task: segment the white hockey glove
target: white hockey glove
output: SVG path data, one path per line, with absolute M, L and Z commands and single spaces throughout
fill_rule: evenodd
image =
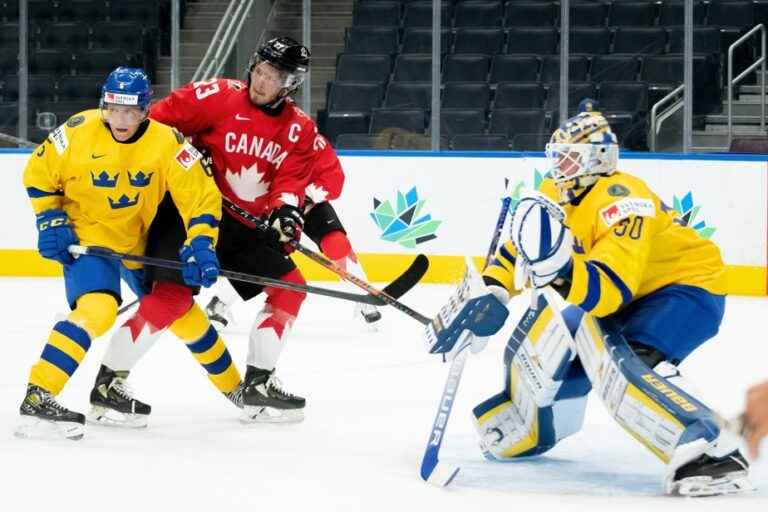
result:
M 513 244 L 519 254 L 516 262 L 514 287 L 521 290 L 529 279 L 533 287 L 540 288 L 549 284 L 562 274 L 571 264 L 573 237 L 568 227 L 564 224 L 565 213 L 560 206 L 539 192 L 533 191 L 525 191 L 512 212 L 511 236 Z
M 468 261 L 466 274 L 447 304 L 442 307 L 438 314 L 425 329 L 428 351 L 433 354 L 442 354 L 445 360 L 452 360 L 467 347 L 474 353 L 480 352 L 486 345 L 489 336 L 496 333 L 503 325 L 509 313 L 506 307 L 483 282 L 472 263 Z

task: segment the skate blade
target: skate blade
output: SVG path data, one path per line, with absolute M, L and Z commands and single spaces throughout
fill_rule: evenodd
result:
M 702 497 L 735 494 L 753 491 L 756 489 L 749 479 L 747 471 L 737 471 L 719 478 L 714 478 L 706 476 L 698 477 L 690 477 L 676 482 L 672 482 L 667 490 L 667 494 L 676 496 L 695 497 Z
M 88 423 L 91 424 L 115 428 L 136 429 L 146 428 L 148 424 L 148 415 L 134 414 L 127 414 L 107 408 L 99 406 L 94 406 L 86 416 Z
M 84 425 L 74 422 L 60 422 L 43 419 L 31 416 L 22 416 L 21 421 L 14 431 L 14 436 L 23 439 L 31 439 L 54 440 L 58 439 L 79 440 L 83 438 L 85 430 Z
M 251 406 L 245 405 L 239 420 L 244 424 L 261 423 L 297 423 L 304 420 L 304 416 L 303 409 L 278 409 L 271 407 L 265 407 Z

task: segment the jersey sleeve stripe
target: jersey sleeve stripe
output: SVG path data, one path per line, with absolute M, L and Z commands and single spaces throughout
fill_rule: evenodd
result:
M 602 262 L 594 260 L 590 260 L 586 263 L 595 265 L 607 275 L 616 288 L 620 291 L 622 299 L 621 308 L 633 298 L 633 294 L 623 281 L 609 266 Z
M 600 274 L 597 268 L 589 262 L 585 262 L 585 264 L 588 276 L 587 283 L 587 294 L 583 302 L 578 306 L 588 312 L 589 312 L 596 307 L 600 299 L 601 293 Z
M 29 197 L 34 199 L 37 198 L 47 197 L 54 196 L 64 196 L 63 191 L 56 191 L 50 192 L 39 189 L 35 187 L 27 187 L 26 190 Z
M 211 214 L 204 214 L 199 216 L 191 218 L 188 224 L 188 228 L 192 227 L 199 224 L 206 224 L 210 226 L 216 228 L 219 224 L 219 220 Z

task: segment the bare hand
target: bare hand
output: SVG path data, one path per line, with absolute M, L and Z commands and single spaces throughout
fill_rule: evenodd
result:
M 747 393 L 746 402 L 746 409 L 744 415 L 745 431 L 745 435 L 750 456 L 754 459 L 758 458 L 759 445 L 762 438 L 768 435 L 768 380 L 750 388 Z

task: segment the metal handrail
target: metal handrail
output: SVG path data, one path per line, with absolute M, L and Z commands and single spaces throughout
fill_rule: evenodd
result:
M 223 57 L 219 61 L 218 66 L 212 76 L 219 76 L 222 72 L 224 66 L 232 51 L 241 31 L 242 27 L 253 4 L 254 0 L 248 0 L 242 15 L 240 17 L 233 35 L 230 39 Z
M 233 48 L 254 0 L 231 0 L 219 24 L 208 48 L 193 76 L 192 81 L 203 80 L 218 75 L 221 71 Z
M 651 109 L 650 120 L 650 129 L 649 146 L 651 152 L 656 152 L 657 136 L 661 128 L 662 123 L 676 112 L 683 106 L 683 102 L 682 98 L 678 98 L 676 102 L 659 115 L 658 112 L 662 106 L 678 96 L 684 89 L 684 83 L 676 88 L 653 105 Z
M 733 120 L 732 110 L 733 106 L 733 86 L 737 84 L 760 64 L 761 69 L 760 78 L 760 96 L 761 110 L 760 127 L 761 131 L 765 131 L 765 122 L 766 110 L 765 99 L 766 89 L 765 85 L 766 45 L 766 31 L 763 24 L 758 24 L 728 47 L 728 73 L 727 98 L 728 148 L 731 144 L 733 135 L 733 128 L 732 124 Z M 734 79 L 733 76 L 733 56 L 734 50 L 750 37 L 758 31 L 761 33 L 761 56 Z
M 221 32 L 225 29 L 226 23 L 230 16 L 235 4 L 238 0 L 231 0 L 225 11 L 225 12 L 220 21 L 212 38 L 211 42 L 193 75 L 192 81 L 200 80 L 203 75 L 204 71 L 208 66 L 208 61 L 212 58 L 211 54 L 216 51 L 218 47 L 217 43 L 220 39 Z

